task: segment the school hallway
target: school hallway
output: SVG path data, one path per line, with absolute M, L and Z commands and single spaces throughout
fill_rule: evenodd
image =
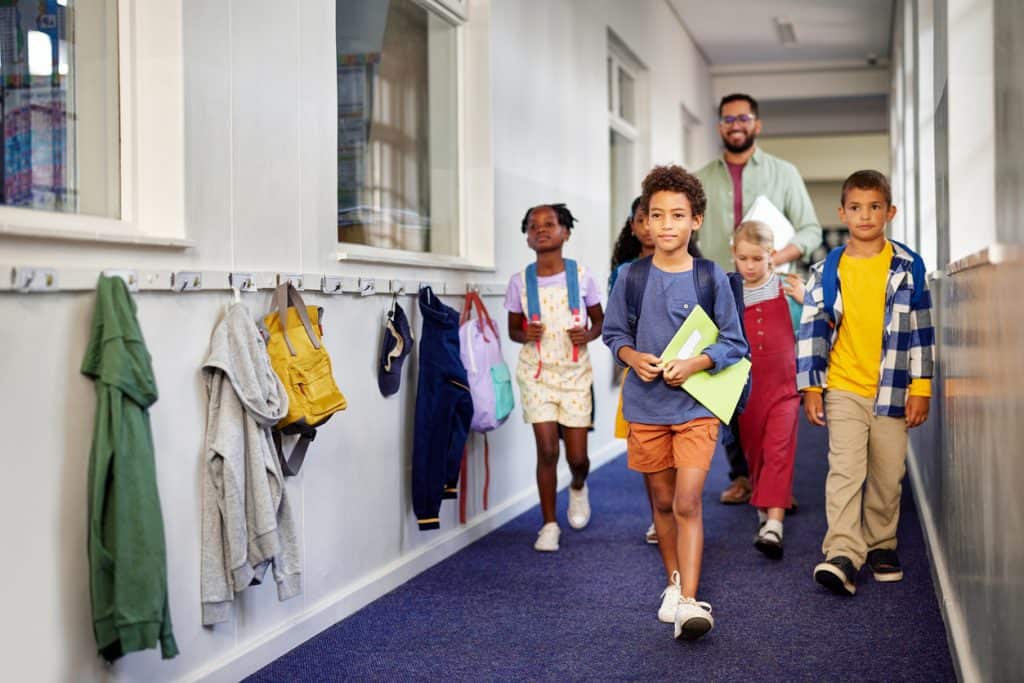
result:
M 533 508 L 273 662 L 246 680 L 255 682 L 361 680 L 539 680 L 866 681 L 956 681 L 918 516 L 908 486 L 904 488 L 899 535 L 904 581 L 876 584 L 866 567 L 860 573 L 855 597 L 834 596 L 812 580 L 812 567 L 821 560 L 820 545 L 825 529 L 824 505 L 827 435 L 802 420 L 794 485 L 800 511 L 785 522 L 785 558 L 775 563 L 753 549 L 756 520 L 749 505 L 722 506 L 716 497 L 728 478 L 725 457 L 716 456 L 704 492 L 705 549 L 699 598 L 712 603 L 716 627 L 701 641 L 674 641 L 671 626 L 655 619 L 664 577 L 657 547 L 643 541 L 649 517 L 641 476 L 627 469 L 624 454 L 590 474 L 592 521 L 581 533 L 570 529 L 565 520 L 566 490 L 559 493 L 560 551 L 540 554 L 532 549 L 541 514 Z
M 114 683 L 363 680 L 1024 681 L 1024 457 L 1024 321 L 1017 296 L 1024 285 L 1024 0 L 47 0 L 4 0 L 0 7 L 0 318 L 9 322 L 0 351 L 0 430 L 7 438 L 9 492 L 0 499 L 0 515 L 13 533 L 0 598 L 10 615 L 0 649 L 3 680 Z M 627 469 L 614 408 L 621 395 L 621 368 L 596 329 L 583 356 L 566 346 L 557 360 L 579 363 L 572 416 L 585 424 L 587 387 L 596 407 L 590 437 L 592 523 L 580 533 L 566 523 L 569 471 L 563 451 L 557 469 L 561 550 L 543 554 L 533 549 L 540 523 L 535 430 L 525 418 L 554 362 L 522 342 L 514 295 L 530 318 L 528 271 L 556 279 L 574 261 L 589 321 L 614 329 L 621 298 L 609 306 L 619 268 L 642 254 L 644 230 L 671 218 L 638 197 L 656 167 L 679 167 L 699 181 L 705 204 L 700 227 L 689 217 L 688 238 L 725 272 L 740 268 L 735 227 L 755 219 L 771 226 L 772 261 L 807 284 L 812 268 L 855 238 L 843 185 L 866 170 L 886 179 L 885 238 L 917 254 L 904 285 L 930 301 L 930 321 L 894 295 L 883 333 L 880 401 L 909 358 L 915 382 L 931 378 L 928 418 L 909 432 L 898 541 L 904 580 L 879 584 L 862 568 L 855 597 L 835 597 L 812 579 L 825 533 L 826 430 L 801 422 L 794 491 L 801 508 L 785 521 L 785 558 L 775 563 L 754 550 L 754 509 L 718 502 L 728 484 L 726 455 L 718 452 L 703 491 L 705 539 L 699 598 L 713 605 L 714 628 L 697 642 L 678 642 L 656 617 L 665 580 L 657 547 L 643 540 L 650 518 L 641 475 Z M 557 254 L 531 238 L 531 215 L 572 215 Z M 302 359 L 280 351 L 281 299 L 311 320 L 298 328 Z M 129 448 L 104 446 L 122 413 L 106 414 L 117 391 L 139 429 Z M 285 477 L 281 455 L 315 422 L 316 434 L 299 472 Z M 746 328 L 751 349 L 790 339 L 758 315 Z M 566 306 L 539 316 L 550 331 L 577 324 L 565 276 Z M 433 401 L 439 345 L 453 375 Z M 226 480 L 223 451 L 239 430 L 252 437 L 233 455 Z M 226 375 L 243 368 L 261 378 L 255 395 Z M 465 449 L 466 391 L 475 405 Z M 97 359 L 134 370 L 97 372 Z M 911 355 L 935 342 L 931 362 Z M 444 340 L 429 333 L 444 318 Z

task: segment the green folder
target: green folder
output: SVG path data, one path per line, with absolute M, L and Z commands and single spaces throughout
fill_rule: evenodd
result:
M 681 388 L 685 390 L 723 422 L 730 422 L 752 366 L 748 359 L 744 358 L 733 365 L 715 374 L 705 371 L 695 373 L 683 383 Z M 696 306 L 680 327 L 661 355 L 663 363 L 671 360 L 692 358 L 717 341 L 719 330 L 712 320 L 700 306 Z

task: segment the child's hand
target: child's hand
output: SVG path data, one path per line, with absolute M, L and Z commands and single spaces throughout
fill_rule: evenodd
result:
M 679 387 L 697 370 L 691 359 L 674 359 L 665 364 L 663 371 L 663 377 L 667 385 L 674 387 Z
M 916 396 L 911 395 L 906 399 L 905 416 L 906 423 L 908 428 L 913 428 L 923 424 L 929 415 L 930 397 Z
M 630 348 L 624 348 L 620 353 L 620 357 L 637 375 L 643 382 L 651 382 L 661 374 L 662 370 L 661 361 L 659 357 L 648 353 L 642 353 Z
M 575 327 L 567 329 L 569 338 L 574 346 L 580 346 L 588 344 L 590 340 L 590 331 L 588 328 L 580 327 Z
M 526 340 L 529 342 L 536 342 L 541 340 L 545 326 L 541 321 L 529 321 L 526 326 Z
M 799 304 L 803 304 L 806 291 L 804 283 L 796 273 L 790 273 L 785 276 L 783 283 L 783 288 L 784 292 L 795 300 Z
M 815 391 L 806 391 L 802 392 L 805 415 L 810 423 L 817 426 L 825 426 L 825 414 L 822 393 Z

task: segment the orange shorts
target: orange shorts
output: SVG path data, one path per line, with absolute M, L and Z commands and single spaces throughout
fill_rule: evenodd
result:
M 630 422 L 627 446 L 627 461 L 630 469 L 644 473 L 653 473 L 672 468 L 694 468 L 708 471 L 714 454 L 718 438 L 719 422 L 718 418 L 699 418 L 682 424 L 672 425 L 652 425 Z

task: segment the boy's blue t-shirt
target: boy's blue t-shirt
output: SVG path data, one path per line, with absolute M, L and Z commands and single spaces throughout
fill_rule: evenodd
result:
M 639 351 L 659 356 L 698 302 L 692 270 L 676 273 L 662 271 L 652 264 L 644 293 L 642 312 L 634 337 L 628 326 L 625 293 L 629 263 L 621 271 L 610 296 L 603 328 L 603 341 L 611 350 L 617 362 L 619 349 L 628 345 Z M 623 389 L 623 417 L 630 422 L 663 425 L 680 424 L 702 417 L 713 417 L 712 413 L 681 388 L 668 386 L 660 377 L 648 383 L 631 372 L 627 376 Z M 747 351 L 731 289 L 724 271 L 715 267 L 715 310 L 712 316 L 720 329 L 718 341 L 704 351 L 715 363 L 710 372 L 715 373 L 739 361 Z

